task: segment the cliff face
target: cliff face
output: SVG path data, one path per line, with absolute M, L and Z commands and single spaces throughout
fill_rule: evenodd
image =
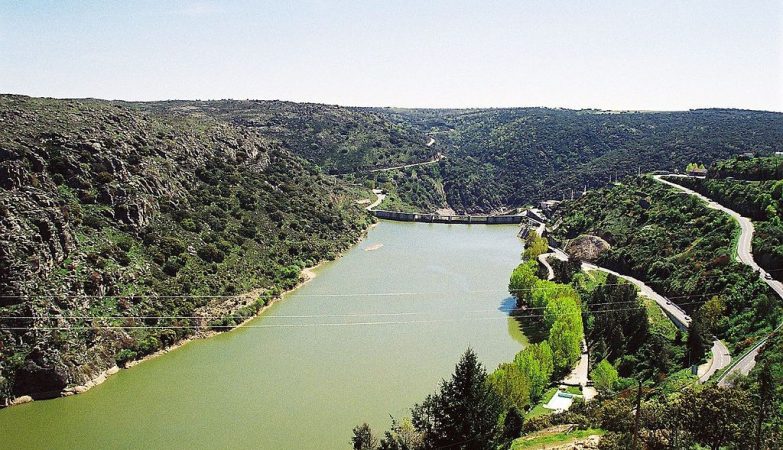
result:
M 321 175 L 314 166 L 291 154 L 283 145 L 254 131 L 199 117 L 167 117 L 145 114 L 112 102 L 35 99 L 17 96 L 0 96 L 0 391 L 0 405 L 15 396 L 26 395 L 41 398 L 57 395 L 66 387 L 80 385 L 107 368 L 143 356 L 206 327 L 230 327 L 256 311 L 281 290 L 296 283 L 300 268 L 337 254 L 357 238 L 370 220 L 343 186 Z M 253 298 L 235 296 L 253 289 L 263 293 Z M 189 318 L 210 311 L 220 311 L 219 317 Z

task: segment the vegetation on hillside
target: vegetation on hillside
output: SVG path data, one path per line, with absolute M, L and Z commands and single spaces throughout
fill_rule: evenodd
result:
M 783 156 L 776 155 L 768 157 L 735 157 L 716 161 L 709 167 L 708 177 L 718 179 L 731 177 L 743 180 L 761 181 L 766 180 L 779 180 L 783 179 Z
M 680 168 L 691 162 L 704 164 L 750 149 L 765 154 L 783 150 L 783 114 L 736 110 L 701 110 L 659 113 L 641 112 L 608 113 L 601 111 L 534 108 L 445 110 L 433 109 L 350 108 L 328 105 L 271 101 L 177 101 L 130 104 L 138 108 L 180 115 L 208 116 L 257 130 L 265 136 L 276 139 L 331 174 L 339 174 L 350 182 L 396 192 L 400 207 L 406 210 L 431 211 L 448 206 L 458 212 L 501 212 L 548 198 L 569 197 L 572 189 L 579 193 L 585 185 L 591 188 L 607 184 L 609 179 L 642 171 Z M 394 166 L 430 160 L 439 152 L 447 158 L 436 164 L 371 174 L 368 169 Z M 436 143 L 427 147 L 431 135 Z
M 277 101 L 247 100 L 216 100 L 212 101 L 175 101 L 140 103 L 130 103 L 129 106 L 179 116 L 208 116 L 255 130 L 266 137 L 277 140 L 293 152 L 315 163 L 327 174 L 343 174 L 429 160 L 438 152 L 439 145 L 427 146 L 429 138 L 421 132 L 404 123 L 390 121 L 381 114 L 370 111 L 334 105 Z
M 582 111 L 536 108 L 477 110 L 414 110 L 370 109 L 398 123 L 408 124 L 434 136 L 448 156 L 440 173 L 448 204 L 457 211 L 493 211 L 529 204 L 542 199 L 569 197 L 572 189 L 579 193 L 585 185 L 592 188 L 606 185 L 611 178 L 661 169 L 674 170 L 693 162 L 704 164 L 750 149 L 764 155 L 783 150 L 783 114 L 775 113 L 715 109 L 678 112 L 633 112 L 611 113 L 593 110 Z
M 726 339 L 735 350 L 743 350 L 758 337 L 770 331 L 780 321 L 782 308 L 769 288 L 749 267 L 732 259 L 733 238 L 739 227 L 724 213 L 710 209 L 701 201 L 646 177 L 635 177 L 624 180 L 623 184 L 590 192 L 576 201 L 570 202 L 563 208 L 562 224 L 555 233 L 555 239 L 563 241 L 585 234 L 597 235 L 611 244 L 612 248 L 600 256 L 598 264 L 640 279 L 687 310 L 696 312 L 702 304 L 715 297 L 721 315 L 708 322 L 705 314 L 692 314 L 701 343 L 694 342 L 691 351 L 698 355 L 698 346 L 707 343 L 710 332 Z
M 710 167 L 708 179 L 684 178 L 671 178 L 672 181 L 694 190 L 753 220 L 755 230 L 752 243 L 754 258 L 758 264 L 779 280 L 783 280 L 783 156 L 762 158 L 742 159 L 738 158 L 717 162 Z
M 2 246 L 0 253 L 0 333 L 0 402 L 17 395 L 52 396 L 69 386 L 83 384 L 103 370 L 156 351 L 201 330 L 230 328 L 250 316 L 275 296 L 298 283 L 302 268 L 336 256 L 359 238 L 370 220 L 346 186 L 322 175 L 314 165 L 294 155 L 278 143 L 245 128 L 239 128 L 207 118 L 183 117 L 177 118 L 148 115 L 109 102 L 36 99 L 4 95 L 0 99 L 0 239 Z

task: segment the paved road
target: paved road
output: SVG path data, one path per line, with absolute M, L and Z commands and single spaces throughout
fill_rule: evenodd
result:
M 551 252 L 549 253 L 545 253 L 538 256 L 538 260 L 541 264 L 545 266 L 548 272 L 547 279 L 548 280 L 553 280 L 554 278 L 554 273 L 553 269 L 549 263 L 548 258 L 555 255 L 555 254 Z
M 741 232 L 737 251 L 739 260 L 759 272 L 761 279 L 766 283 L 783 299 L 783 283 L 777 281 L 764 278 L 765 271 L 755 263 L 752 253 L 752 240 L 754 229 L 751 220 L 690 189 L 663 179 L 661 175 L 655 175 L 654 179 L 703 200 L 710 208 L 722 211 L 734 218 L 740 225 Z M 755 359 L 761 347 L 766 341 L 768 337 L 764 337 L 742 358 L 730 369 L 723 374 L 718 380 L 719 385 L 726 386 L 731 384 L 731 378 L 738 373 L 746 375 L 755 366 Z M 686 175 L 669 175 L 677 177 L 686 177 Z M 780 330 L 783 325 L 782 323 L 774 331 Z
M 422 166 L 426 165 L 435 164 L 446 158 L 447 157 L 439 152 L 433 159 L 427 161 L 402 165 L 376 169 L 369 170 L 371 173 L 402 169 L 412 167 Z
M 582 267 L 584 271 L 600 270 L 626 280 L 637 286 L 643 296 L 647 297 L 655 301 L 678 328 L 686 331 L 691 322 L 691 318 L 677 305 L 655 291 L 643 282 L 633 277 L 621 274 L 617 272 L 588 263 L 583 263 Z
M 692 319 L 677 305 L 656 292 L 642 281 L 630 276 L 624 275 L 617 272 L 588 263 L 582 262 L 582 270 L 587 271 L 600 270 L 626 280 L 637 286 L 639 288 L 642 295 L 655 301 L 678 328 L 686 331 Z M 703 383 L 709 379 L 714 373 L 730 364 L 731 360 L 730 354 L 728 349 L 720 340 L 714 339 L 711 351 L 712 357 L 707 365 L 703 366 L 702 372 L 699 376 L 699 382 Z M 567 260 L 569 256 L 559 249 L 551 247 L 552 252 L 545 254 L 547 258 L 553 256 L 561 260 Z M 551 274 L 551 268 L 545 258 L 543 262 Z
M 640 294 L 655 301 L 678 328 L 686 331 L 691 322 L 691 318 L 677 305 L 673 302 L 659 294 L 643 282 L 630 276 L 624 275 L 608 269 L 603 268 L 587 263 L 583 263 L 583 270 L 600 270 L 624 279 L 636 285 L 640 290 Z M 730 352 L 723 342 L 718 339 L 714 339 L 711 349 L 712 356 L 706 365 L 702 366 L 699 371 L 699 382 L 704 383 L 719 370 L 729 365 L 731 362 Z
M 544 233 L 546 228 L 545 223 L 541 222 L 538 226 L 535 231 L 536 231 L 539 237 L 543 236 Z
M 369 211 L 371 211 L 376 207 L 382 203 L 386 196 L 387 195 L 383 194 L 382 190 L 377 189 L 373 189 L 373 191 L 372 191 L 376 196 L 377 197 L 376 201 L 367 206 L 366 209 Z
M 582 345 L 584 350 L 577 365 L 561 382 L 563 384 L 574 386 L 586 387 L 588 382 L 589 356 L 586 350 L 586 343 L 583 339 Z

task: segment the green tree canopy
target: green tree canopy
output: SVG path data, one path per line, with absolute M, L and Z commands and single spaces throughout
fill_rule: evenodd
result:
M 423 434 L 423 449 L 443 448 L 461 448 L 494 450 L 499 433 L 498 419 L 502 410 L 502 401 L 487 381 L 486 373 L 473 351 L 468 348 L 458 363 L 451 379 L 442 381 L 439 392 L 429 395 L 423 403 L 415 406 L 412 411 L 412 422 L 415 428 Z
M 603 359 L 590 373 L 590 377 L 593 381 L 597 389 L 604 391 L 611 391 L 614 385 L 619 379 L 617 371 L 612 364 L 605 359 Z

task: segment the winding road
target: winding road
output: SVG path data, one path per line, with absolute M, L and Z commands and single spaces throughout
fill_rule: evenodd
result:
M 642 281 L 630 276 L 624 275 L 614 271 L 588 263 L 582 262 L 582 270 L 587 272 L 597 270 L 605 272 L 626 280 L 637 286 L 641 294 L 655 301 L 678 328 L 686 331 L 692 319 L 677 305 L 656 292 Z M 700 367 L 699 382 L 704 383 L 719 370 L 727 366 L 731 363 L 730 351 L 720 340 L 714 339 L 711 351 L 712 357 L 708 363 Z M 559 249 L 550 246 L 551 252 L 539 256 L 539 260 L 548 270 L 548 279 L 554 278 L 554 271 L 546 259 L 551 256 L 564 261 L 569 259 L 568 255 Z
M 765 278 L 766 273 L 755 261 L 752 254 L 752 240 L 754 229 L 751 220 L 730 209 L 725 207 L 703 195 L 690 189 L 667 180 L 662 179 L 663 175 L 655 175 L 654 179 L 700 199 L 706 203 L 708 207 L 721 211 L 729 215 L 739 223 L 741 231 L 737 251 L 738 259 L 758 272 L 762 280 L 768 285 L 783 299 L 783 282 Z M 735 374 L 747 375 L 755 365 L 755 359 L 761 347 L 766 341 L 769 335 L 761 339 L 739 360 L 728 370 L 718 378 L 718 386 L 729 386 Z M 687 177 L 687 175 L 667 175 L 671 177 Z M 773 332 L 780 330 L 783 326 L 782 322 Z

